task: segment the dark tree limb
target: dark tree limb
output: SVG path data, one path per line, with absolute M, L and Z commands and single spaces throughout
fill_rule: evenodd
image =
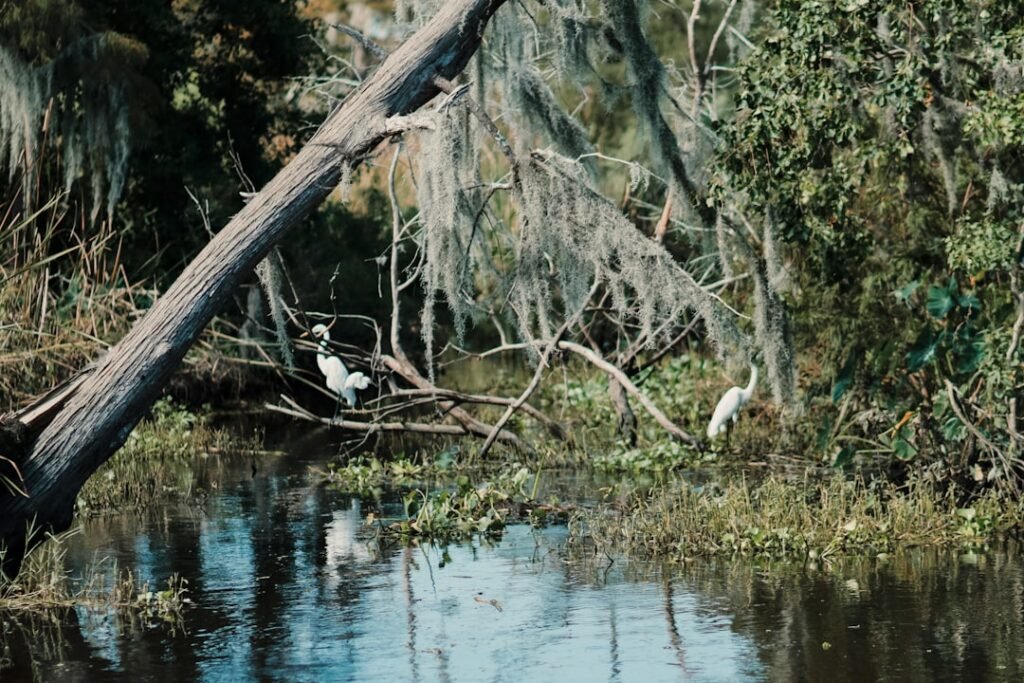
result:
M 0 539 L 7 547 L 5 570 L 15 570 L 25 548 L 26 525 L 32 523 L 54 533 L 70 526 L 75 495 L 90 475 L 118 449 L 158 395 L 200 333 L 256 265 L 283 235 L 320 205 L 340 180 L 342 169 L 360 163 L 388 134 L 388 118 L 410 114 L 437 95 L 436 78 L 452 79 L 460 73 L 478 46 L 486 23 L 504 0 L 449 0 L 428 23 L 388 57 L 364 83 L 333 112 L 305 147 L 217 234 L 162 297 L 107 356 L 33 443 L 21 467 L 27 498 L 0 490 Z

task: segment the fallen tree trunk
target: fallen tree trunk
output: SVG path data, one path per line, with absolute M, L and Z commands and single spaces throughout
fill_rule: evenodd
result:
M 299 154 L 230 221 L 209 243 L 154 306 L 109 353 L 32 443 L 19 465 L 27 498 L 0 487 L 0 540 L 6 548 L 2 569 L 9 574 L 16 570 L 27 544 L 26 527 L 55 532 L 69 527 L 76 495 L 89 476 L 122 445 L 204 328 L 260 260 L 287 231 L 313 211 L 340 181 L 343 169 L 355 166 L 378 144 L 401 128 L 399 117 L 414 112 L 437 94 L 436 80 L 457 77 L 478 46 L 487 21 L 504 0 L 449 0 L 429 22 L 379 65 L 378 70 L 331 115 Z

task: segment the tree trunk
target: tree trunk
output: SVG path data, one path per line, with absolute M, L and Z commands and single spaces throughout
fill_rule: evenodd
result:
M 26 527 L 55 532 L 69 527 L 76 495 L 89 476 L 123 444 L 128 435 L 157 396 L 210 319 L 218 312 L 249 273 L 286 231 L 310 214 L 338 184 L 343 168 L 356 165 L 395 129 L 386 119 L 411 113 L 437 95 L 436 77 L 455 78 L 476 50 L 488 19 L 504 0 L 449 0 L 434 17 L 379 66 L 378 70 L 331 115 L 293 161 L 278 173 L 210 242 L 153 307 L 80 385 L 73 397 L 36 438 L 19 464 L 28 498 L 0 489 L 0 538 L 7 550 L 2 568 L 8 573 L 16 569 L 24 550 L 39 537 L 26 540 Z

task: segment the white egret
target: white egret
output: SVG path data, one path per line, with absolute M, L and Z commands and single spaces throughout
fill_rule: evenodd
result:
M 319 350 L 317 356 L 317 365 L 326 379 L 327 388 L 343 399 L 349 407 L 354 407 L 356 403 L 356 389 L 346 383 L 350 376 L 348 371 L 341 359 L 334 355 L 329 354 L 328 345 L 330 338 L 328 328 L 322 324 L 317 324 L 312 329 L 312 335 L 319 340 Z
M 365 390 L 371 383 L 369 378 L 364 373 L 357 371 L 350 374 L 344 382 L 344 386 L 346 390 L 352 389 Z
M 712 438 L 727 430 L 730 418 L 733 423 L 737 422 L 740 409 L 751 399 L 758 376 L 757 366 L 751 364 L 751 374 L 749 382 L 746 388 L 735 386 L 727 390 L 716 406 L 707 429 L 707 437 Z

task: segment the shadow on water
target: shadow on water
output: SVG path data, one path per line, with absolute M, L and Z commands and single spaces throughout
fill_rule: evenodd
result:
M 267 462 L 253 476 L 247 463 L 200 507 L 170 506 L 148 513 L 96 519 L 69 541 L 69 563 L 76 572 L 99 559 L 134 569 L 154 586 L 176 571 L 187 579 L 194 606 L 186 612 L 184 629 L 146 626 L 120 614 L 77 609 L 29 615 L 0 614 L 0 680 L 33 680 L 527 681 L 798 680 L 821 681 L 984 679 L 1024 679 L 1024 565 L 1015 546 L 975 558 L 915 550 L 887 559 L 848 560 L 828 568 L 715 560 L 670 567 L 579 556 L 565 549 L 565 528 L 512 527 L 500 541 L 380 550 L 366 539 L 360 500 L 312 483 L 304 471 L 313 448 Z

